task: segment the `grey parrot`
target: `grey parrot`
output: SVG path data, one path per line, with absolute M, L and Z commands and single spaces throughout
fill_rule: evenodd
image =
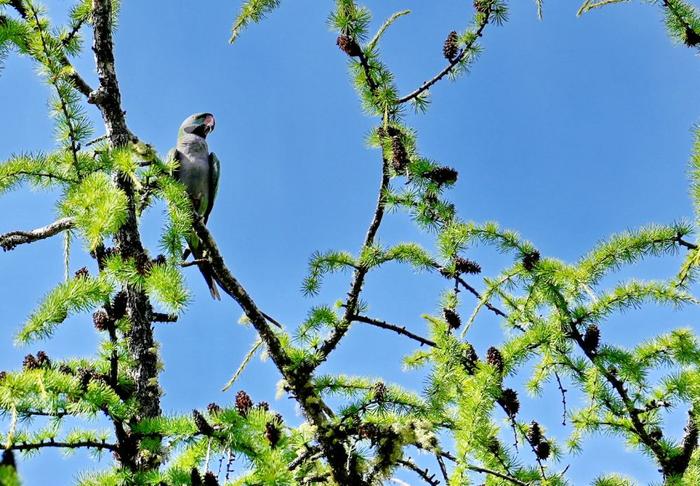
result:
M 217 192 L 220 172 L 220 163 L 215 154 L 209 152 L 206 137 L 215 129 L 215 117 L 209 113 L 197 113 L 188 117 L 180 126 L 176 147 L 169 152 L 168 157 L 179 161 L 179 167 L 175 172 L 174 177 L 184 185 L 189 195 L 196 213 L 201 216 L 206 225 L 212 209 Z M 212 297 L 220 301 L 220 296 L 213 278 L 211 268 L 204 263 L 198 266 L 209 288 Z M 188 239 L 189 250 L 183 255 L 183 259 L 187 257 L 190 251 L 196 260 L 204 258 L 205 254 L 197 237 L 194 236 Z

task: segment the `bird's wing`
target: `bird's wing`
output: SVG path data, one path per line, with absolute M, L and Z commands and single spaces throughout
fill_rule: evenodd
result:
M 214 204 L 217 193 L 220 173 L 220 162 L 217 156 L 213 152 L 209 154 L 209 165 L 210 169 L 209 174 L 210 178 L 209 183 L 208 205 L 204 215 L 204 223 L 206 224 Z

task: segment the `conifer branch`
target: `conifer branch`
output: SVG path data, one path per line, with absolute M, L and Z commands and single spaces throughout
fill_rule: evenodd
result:
M 11 251 L 18 245 L 30 243 L 49 238 L 69 229 L 73 228 L 75 223 L 74 218 L 70 217 L 66 217 L 58 220 L 46 226 L 28 231 L 14 231 L 0 235 L 0 246 L 5 251 Z
M 200 218 L 194 217 L 193 222 L 193 229 L 206 249 L 215 278 L 225 292 L 235 300 L 241 307 L 253 326 L 261 337 L 277 367 L 281 370 L 289 365 L 289 359 L 279 340 L 270 327 L 267 320 L 247 291 L 229 270 L 224 261 L 217 244 Z
M 356 313 L 360 295 L 366 276 L 369 270 L 367 267 L 361 266 L 355 269 L 347 298 L 345 302 L 345 312 L 342 321 L 337 326 L 331 335 L 320 345 L 318 353 L 319 357 L 315 363 L 315 367 L 321 364 L 335 348 L 348 330 L 351 324 L 351 319 Z M 376 207 L 371 221 L 366 234 L 362 250 L 371 247 L 381 224 L 384 215 L 386 202 L 385 195 L 389 185 L 390 179 L 389 164 L 387 159 L 383 155 L 382 160 L 382 176 L 378 193 Z
M 68 109 L 68 103 L 59 86 L 60 79 L 56 68 L 52 65 L 51 54 L 47 45 L 46 33 L 39 18 L 37 9 L 29 2 L 29 7 L 31 11 L 31 15 L 34 21 L 35 29 L 39 36 L 45 59 L 45 64 L 51 72 L 51 77 L 49 81 L 54 88 L 59 101 L 62 114 L 68 127 L 71 153 L 76 172 L 79 174 L 78 152 L 79 148 L 79 143 L 77 139 L 74 123 Z
M 474 287 L 468 284 L 462 277 L 458 276 L 454 278 L 460 285 L 474 296 L 481 301 L 482 297 L 481 293 L 477 291 Z M 489 300 L 486 300 L 482 305 L 498 316 L 506 318 L 509 316 L 505 312 L 491 304 Z
M 500 472 L 487 468 L 481 466 L 471 465 L 467 464 L 466 468 L 472 471 L 493 476 L 502 479 L 519 486 L 529 486 L 530 483 L 527 483 L 516 478 Z
M 129 370 L 135 382 L 136 420 L 161 416 L 158 360 L 151 321 L 152 311 L 149 299 L 143 288 L 133 285 L 126 285 L 126 300 L 131 326 L 126 338 L 127 348 L 134 366 Z M 88 102 L 96 104 L 100 110 L 111 145 L 115 148 L 126 147 L 134 138 L 127 126 L 124 112 L 121 106 L 121 95 L 116 73 L 112 37 L 112 0 L 92 0 L 93 49 L 99 84 L 98 90 L 89 93 Z M 115 239 L 119 251 L 122 257 L 143 261 L 148 259 L 140 238 L 136 209 L 137 196 L 132 179 L 118 172 L 115 178 L 117 186 L 126 194 L 128 202 L 126 220 L 117 233 Z M 138 438 L 130 435 L 120 422 L 115 422 L 115 431 L 119 442 L 120 460 L 138 470 L 154 469 L 160 465 L 161 457 L 156 454 L 145 454 L 137 448 Z
M 426 483 L 431 486 L 437 486 L 441 483 L 435 477 L 435 475 L 430 473 L 430 471 L 426 468 L 424 469 L 420 467 L 414 462 L 410 458 L 405 460 L 401 458 L 397 463 L 416 473 Z
M 177 314 L 169 314 L 157 312 L 153 312 L 151 318 L 152 322 L 171 323 L 177 322 L 178 318 Z
M 429 80 L 425 82 L 418 88 L 397 100 L 397 104 L 403 104 L 418 97 L 451 72 L 461 63 L 465 60 L 475 46 L 477 41 L 482 35 L 485 28 L 488 24 L 491 18 L 493 0 L 489 0 L 488 8 L 479 22 L 474 35 L 471 39 L 452 60 L 449 61 L 448 65 Z
M 221 288 L 239 304 L 264 343 L 271 358 L 280 372 L 288 382 L 290 390 L 311 423 L 318 428 L 317 437 L 335 479 L 340 484 L 352 484 L 363 485 L 359 471 L 347 467 L 348 457 L 343 443 L 336 438 L 337 432 L 328 420 L 329 409 L 310 384 L 311 368 L 294 368 L 290 358 L 279 339 L 270 326 L 268 320 L 252 298 L 227 267 L 213 237 L 200 218 L 196 217 L 193 220 L 193 228 L 209 258 L 214 277 Z
M 392 324 L 379 320 L 360 315 L 351 316 L 351 321 L 362 322 L 373 326 L 392 331 L 405 336 L 418 342 L 422 345 L 426 345 L 432 347 L 436 347 L 436 343 L 430 340 L 413 333 L 405 328 L 405 326 L 400 326 Z
M 65 52 L 62 52 L 59 58 L 60 64 L 68 71 L 67 78 L 72 82 L 76 89 L 86 97 L 88 97 L 93 90 L 87 82 L 80 75 L 69 60 Z M 9 5 L 13 7 L 24 20 L 29 20 L 29 14 L 23 0 L 10 0 Z
M 23 451 L 33 450 L 45 448 L 62 448 L 67 449 L 90 448 L 104 450 L 117 451 L 118 449 L 117 445 L 109 443 L 85 440 L 86 441 L 66 442 L 58 442 L 53 440 L 49 440 L 45 442 L 33 443 L 22 443 L 14 444 L 9 447 L 10 450 Z

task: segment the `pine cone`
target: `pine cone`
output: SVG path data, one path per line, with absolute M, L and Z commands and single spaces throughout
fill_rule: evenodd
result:
M 439 185 L 447 184 L 451 184 L 456 182 L 458 177 L 458 173 L 455 169 L 448 167 L 437 167 L 428 171 L 423 174 L 424 177 L 429 179 L 435 183 Z
M 488 440 L 487 446 L 487 450 L 491 453 L 499 457 L 500 457 L 500 447 L 501 449 L 500 443 L 497 438 L 491 436 Z
M 116 294 L 111 304 L 111 313 L 112 317 L 116 320 L 121 319 L 126 314 L 127 300 L 127 296 L 126 292 L 122 290 Z
M 270 444 L 272 448 L 275 448 L 281 437 L 281 431 L 278 427 L 274 422 L 267 422 L 265 428 L 265 435 Z
M 532 271 L 537 263 L 539 262 L 540 258 L 540 254 L 537 250 L 532 251 L 527 253 L 523 256 L 522 262 L 524 267 L 526 271 Z
M 203 486 L 202 479 L 199 472 L 197 468 L 192 468 L 190 478 L 191 482 L 191 486 Z
M 86 391 L 90 382 L 97 376 L 93 370 L 84 368 L 80 368 L 77 373 L 77 376 L 80 382 L 81 387 L 83 391 Z
M 407 152 L 399 136 L 393 136 L 392 139 L 392 166 L 395 172 L 399 173 L 403 172 L 408 164 Z
M 38 351 L 36 357 L 36 361 L 38 366 L 42 368 L 47 368 L 51 366 L 51 362 L 46 352 L 42 351 Z
M 541 442 L 536 445 L 535 450 L 537 457 L 541 460 L 545 460 L 549 457 L 551 450 L 550 444 L 546 441 Z
M 353 57 L 357 57 L 361 55 L 362 51 L 360 47 L 354 39 L 349 36 L 345 35 L 340 35 L 337 39 L 336 43 L 341 50 L 345 52 L 348 56 Z
M 475 351 L 474 347 L 469 343 L 465 343 L 463 347 L 461 359 L 460 360 L 466 371 L 470 376 L 474 373 L 476 366 L 478 362 L 478 356 Z
M 105 331 L 108 329 L 110 320 L 107 312 L 103 309 L 98 309 L 93 315 L 93 323 L 95 328 L 99 331 Z
M 451 31 L 447 37 L 444 43 L 443 50 L 443 55 L 447 60 L 452 61 L 456 58 L 459 49 L 458 44 L 458 36 L 456 31 Z
M 473 4 L 476 11 L 482 13 L 487 13 L 490 9 L 491 5 L 490 4 L 491 0 L 474 0 Z
M 269 411 L 270 407 L 269 408 L 269 403 L 265 401 L 262 401 L 257 404 L 257 408 L 265 411 Z
M 83 267 L 81 268 L 75 272 L 75 278 L 85 278 L 89 277 L 89 272 L 87 268 L 85 267 Z
M 253 403 L 250 397 L 245 391 L 241 390 L 237 394 L 235 398 L 235 407 L 240 415 L 246 417 L 253 405 Z
M 211 415 L 215 415 L 221 412 L 222 410 L 220 406 L 218 404 L 214 403 L 210 403 L 207 407 L 208 413 Z
M 210 436 L 214 434 L 214 430 L 212 426 L 208 423 L 204 416 L 197 410 L 193 410 L 192 413 L 195 425 L 200 433 L 206 436 Z
M 481 268 L 479 264 L 471 260 L 458 256 L 455 260 L 455 267 L 458 273 L 475 274 L 481 273 Z
M 373 387 L 374 397 L 376 401 L 380 402 L 384 401 L 386 397 L 387 389 L 386 385 L 382 382 L 377 382 Z
M 494 347 L 490 347 L 487 351 L 486 359 L 487 363 L 494 367 L 499 374 L 502 374 L 504 370 L 504 366 L 503 359 L 502 355 L 498 349 Z
M 532 421 L 529 429 L 527 433 L 527 438 L 530 444 L 534 446 L 538 445 L 542 440 L 542 433 L 541 429 L 539 425 L 536 421 Z
M 505 388 L 507 389 L 503 389 L 501 395 L 497 401 L 503 408 L 509 417 L 514 418 L 517 414 L 519 410 L 520 406 L 519 400 L 516 391 L 510 388 Z
M 379 429 L 375 424 L 369 423 L 362 423 L 358 428 L 358 434 L 361 438 L 368 439 L 372 439 L 376 437 L 379 433 Z
M 33 354 L 29 354 L 24 357 L 23 362 L 23 369 L 27 371 L 39 368 L 39 365 L 36 359 Z
M 688 47 L 692 47 L 700 45 L 700 34 L 698 33 L 690 27 L 686 25 L 685 32 L 685 43 Z
M 0 382 L 4 381 L 4 380 L 7 376 L 7 372 L 4 371 L 0 371 Z
M 137 272 L 142 275 L 147 275 L 150 271 L 152 267 L 153 263 L 152 262 L 145 253 L 141 253 L 136 256 L 135 260 L 135 264 Z
M 67 365 L 66 364 L 62 364 L 58 366 L 58 371 L 62 373 L 71 375 L 73 374 L 73 370 Z
M 210 471 L 205 474 L 203 484 L 205 486 L 219 486 L 219 483 L 216 477 L 213 472 Z
M 163 265 L 167 263 L 167 259 L 166 258 L 163 254 L 159 254 L 156 258 L 152 260 L 152 263 L 155 264 L 159 265 Z
M 600 331 L 598 326 L 594 324 L 590 324 L 587 328 L 585 333 L 583 337 L 583 344 L 586 350 L 594 354 L 597 353 L 600 341 Z
M 458 314 L 453 310 L 448 308 L 444 308 L 443 313 L 446 321 L 450 329 L 454 330 L 459 328 L 461 325 L 461 320 Z

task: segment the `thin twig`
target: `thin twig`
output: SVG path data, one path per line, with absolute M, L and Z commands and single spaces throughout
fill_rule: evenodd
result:
M 34 443 L 20 443 L 11 445 L 8 449 L 22 451 L 32 450 L 51 447 L 58 448 L 66 448 L 70 449 L 85 448 L 105 449 L 106 450 L 117 451 L 117 445 L 112 443 L 90 441 L 64 442 L 58 442 L 50 440 L 46 442 Z
M 439 486 L 439 480 L 435 479 L 435 475 L 430 473 L 429 469 L 422 469 L 409 458 L 408 460 L 400 459 L 397 463 L 413 471 L 421 477 L 425 482 L 431 486 Z
M 458 65 L 465 60 L 467 56 L 471 51 L 476 43 L 477 39 L 481 36 L 484 29 L 489 22 L 491 13 L 491 8 L 489 5 L 489 10 L 486 12 L 478 26 L 473 38 L 460 52 L 453 60 L 449 61 L 449 64 L 432 78 L 424 83 L 418 88 L 412 92 L 398 99 L 397 103 L 402 104 L 416 98 L 430 88 L 453 70 Z
M 563 386 L 561 379 L 557 371 L 555 369 L 554 373 L 560 393 L 563 407 L 562 421 L 562 425 L 566 427 L 567 407 L 566 394 L 567 390 Z
M 351 321 L 357 321 L 372 325 L 376 327 L 393 331 L 401 335 L 403 335 L 418 342 L 422 345 L 425 345 L 433 347 L 437 346 L 435 342 L 408 331 L 404 326 L 400 326 L 388 323 L 384 321 L 360 315 L 351 316 Z

